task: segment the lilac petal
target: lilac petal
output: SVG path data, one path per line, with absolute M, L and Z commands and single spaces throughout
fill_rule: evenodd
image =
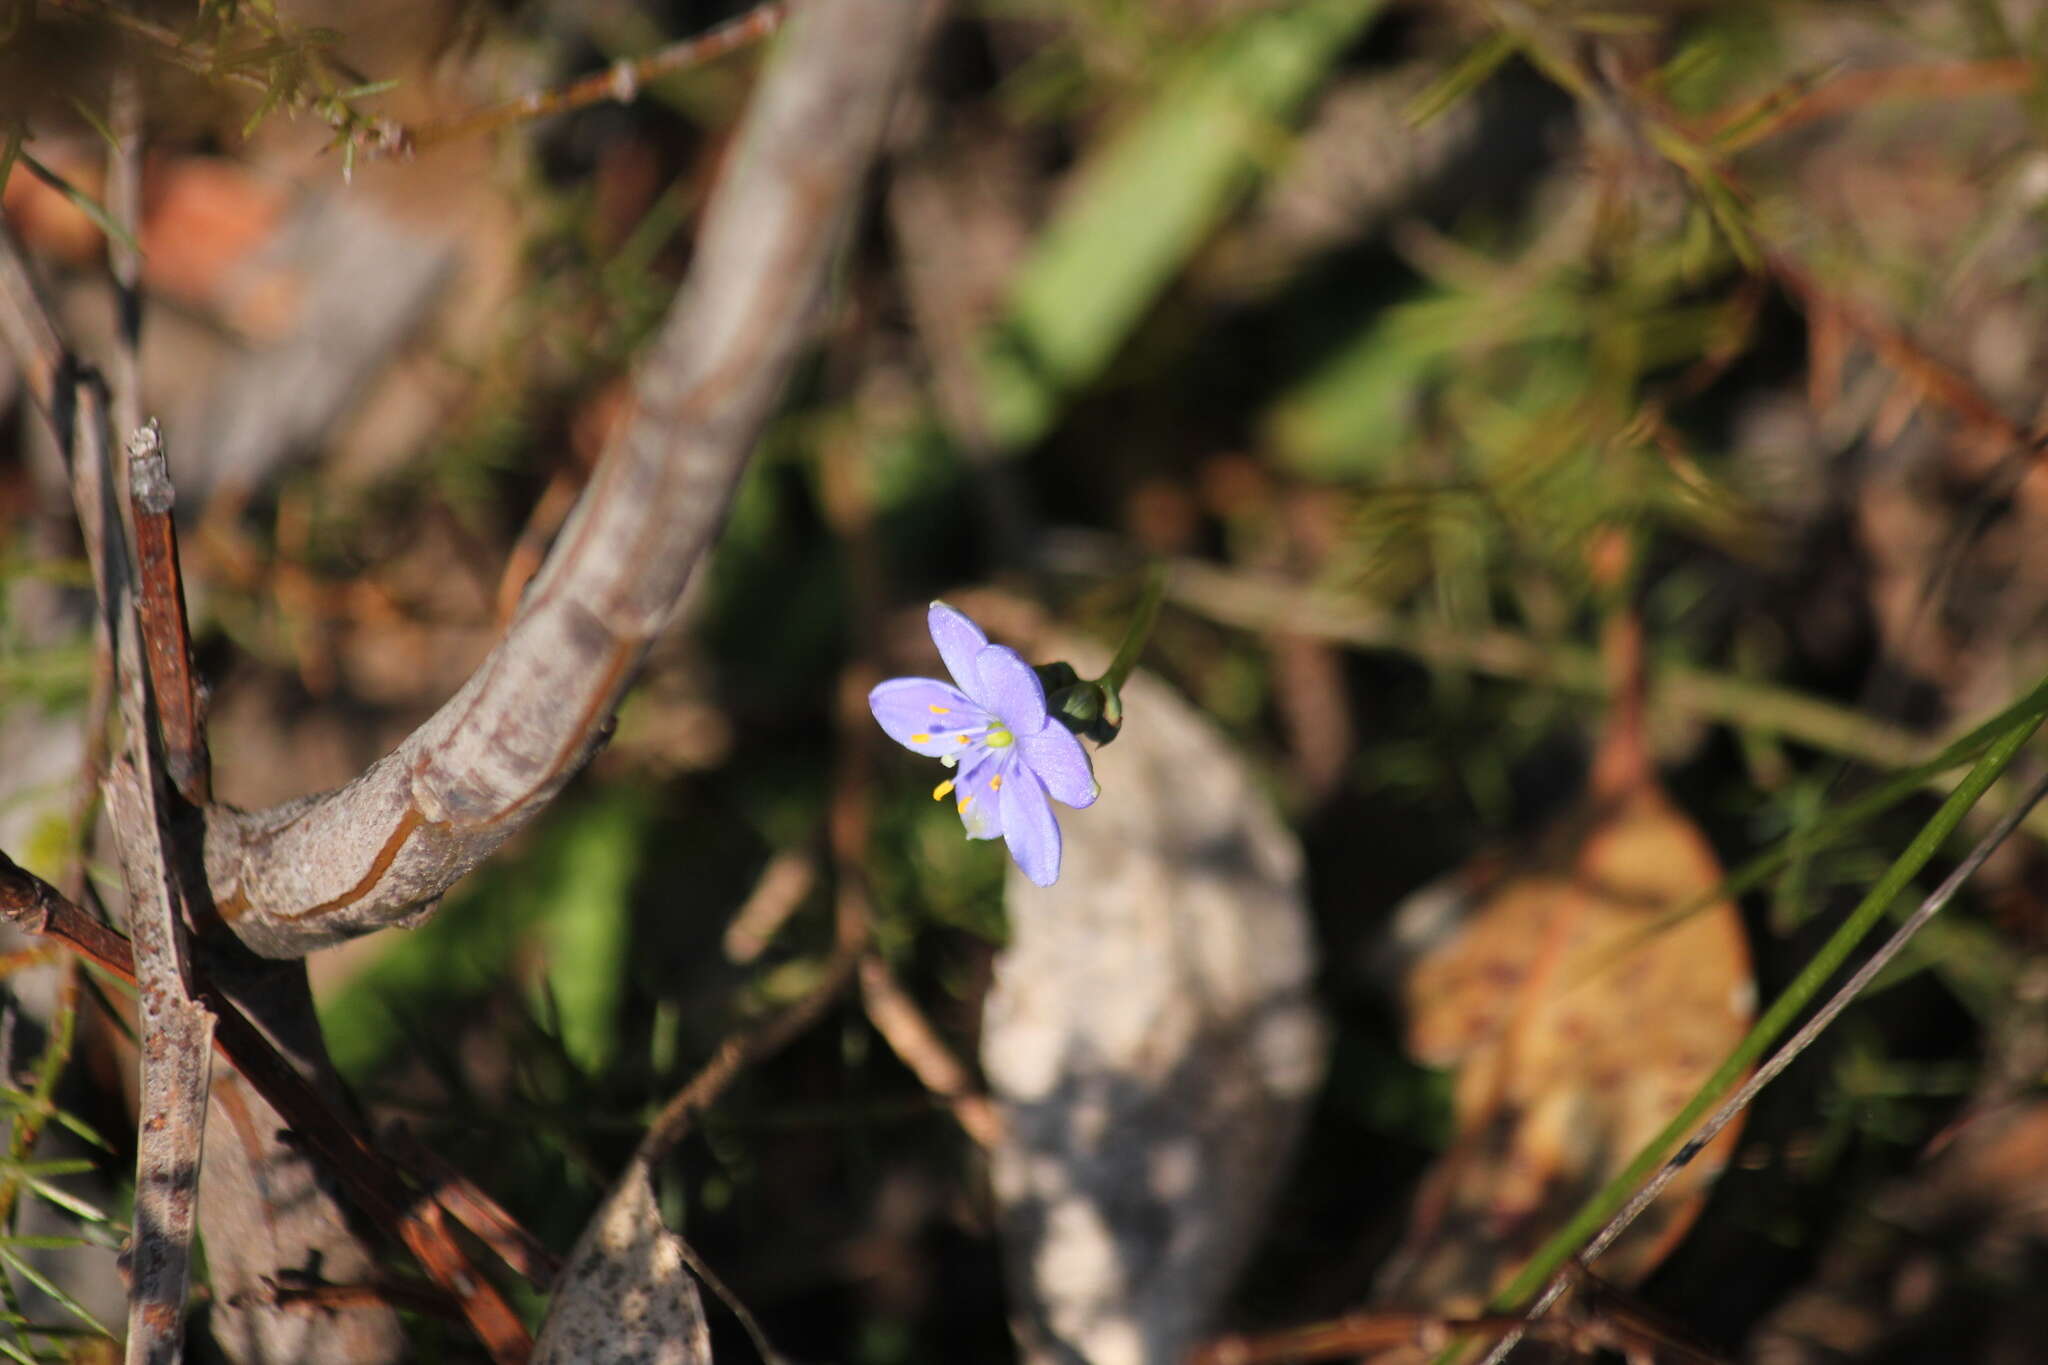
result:
M 1037 676 L 1016 651 L 1006 646 L 990 645 L 981 652 L 978 662 L 981 685 L 979 689 L 969 689 L 988 709 L 1018 736 L 1038 733 L 1047 724 L 1048 712 L 1044 689 Z
M 963 770 L 955 780 L 954 798 L 968 839 L 994 839 L 1002 834 L 1000 795 L 1007 763 L 987 749 L 978 749 L 974 759 L 963 764 Z
M 1016 747 L 1022 762 L 1040 778 L 1052 797 L 1071 807 L 1084 808 L 1093 804 L 1100 792 L 1092 774 L 1092 765 L 1085 750 L 1076 736 L 1056 720 L 1035 734 L 1017 734 Z
M 942 660 L 957 684 L 971 695 L 980 698 L 980 682 L 976 662 L 978 655 L 989 645 L 986 636 L 969 617 L 942 602 L 935 601 L 930 604 L 928 615 L 928 629 Z
M 899 678 L 886 681 L 872 689 L 868 699 L 873 716 L 888 735 L 898 743 L 926 756 L 941 757 L 959 754 L 974 746 L 969 731 L 977 733 L 990 721 L 986 711 L 958 689 L 937 680 L 925 678 Z
M 1043 784 L 1029 768 L 1020 763 L 1007 764 L 999 792 L 1001 828 L 1011 856 L 1034 884 L 1043 887 L 1052 885 L 1059 875 L 1062 847 L 1060 831 Z

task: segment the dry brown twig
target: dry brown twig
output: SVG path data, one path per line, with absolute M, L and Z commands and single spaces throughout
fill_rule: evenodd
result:
M 128 753 L 109 774 L 105 789 L 128 892 L 136 976 L 141 1069 L 127 1361 L 176 1362 L 182 1356 L 184 1311 L 198 1211 L 198 1194 L 212 1055 L 214 1017 L 194 996 L 184 903 L 153 719 L 132 565 L 118 515 L 109 515 L 103 544 L 119 565 L 109 565 L 106 577 L 116 590 L 103 604 L 114 620 L 115 662 Z M 148 499 L 146 455 L 159 455 L 154 428 L 143 428 L 129 445 L 133 497 Z M 113 473 L 102 466 L 103 486 Z
M 856 43 L 801 92 L 765 80 L 758 110 L 713 196 L 690 273 L 634 384 L 635 400 L 505 638 L 458 694 L 396 750 L 344 788 L 257 813 L 208 808 L 208 874 L 219 910 L 242 939 L 265 956 L 292 957 L 378 928 L 419 922 L 448 887 L 541 810 L 602 740 L 614 707 L 723 521 L 733 487 L 810 327 L 842 223 L 861 185 L 886 103 L 865 87 L 873 72 Z M 852 0 L 820 0 L 813 8 L 830 12 Z
M 705 63 L 769 36 L 780 27 L 790 11 L 787 0 L 770 0 L 705 32 L 680 40 L 642 58 L 618 60 L 608 70 L 553 89 L 533 91 L 459 115 L 410 128 L 397 127 L 390 150 L 407 155 L 444 141 L 496 131 L 520 121 L 561 114 L 606 102 L 631 103 L 647 83 Z
M 125 733 L 127 753 L 103 784 L 129 895 L 135 941 L 141 1064 L 134 1225 L 129 1251 L 131 1277 L 126 1358 L 133 1365 L 180 1360 L 211 1065 L 212 1015 L 193 998 L 180 883 L 161 776 L 136 600 L 137 571 L 119 510 L 105 386 L 73 378 L 78 376 L 11 240 L 0 234 L 0 273 L 13 282 L 4 301 L 9 317 L 0 327 L 25 352 L 22 363 L 45 385 L 40 400 L 69 466 L 74 507 L 90 561 L 98 605 L 97 639 L 112 643 L 113 680 Z M 138 153 L 133 89 L 117 102 L 116 179 L 133 174 Z
M 73 361 L 14 244 L 0 222 L 0 334 L 19 349 L 33 381 L 30 392 L 65 450 L 92 449 L 70 457 L 73 499 L 100 603 L 98 634 L 126 637 L 118 657 L 124 720 L 132 746 L 155 739 L 143 657 L 188 658 L 181 609 L 138 619 L 133 610 L 136 572 L 107 481 L 110 417 L 105 387 Z M 149 1106 L 157 1115 L 188 1114 L 190 1081 L 206 1072 L 205 1012 L 216 1019 L 222 1048 L 259 1090 L 296 1096 L 258 1114 L 235 1074 L 220 1074 L 221 1101 L 243 1121 L 229 1126 L 254 1165 L 276 1175 L 305 1161 L 289 1134 L 296 1130 L 313 1149 L 326 1141 L 346 1157 L 361 1141 L 350 1121 L 330 1107 L 269 1041 L 310 1019 L 310 998 L 276 982 L 196 983 L 201 1003 L 185 991 L 190 969 L 172 953 L 171 990 L 154 996 L 172 1018 L 159 1029 L 169 1043 L 154 1050 L 156 1061 L 178 1063 Z M 140 1350 L 175 1350 L 177 1328 L 167 1325 L 169 1303 L 182 1307 L 182 1253 L 188 1155 L 219 1157 L 225 1144 L 194 1141 L 186 1121 L 158 1122 L 166 1137 L 139 1158 L 140 1186 L 161 1190 L 161 1213 L 136 1220 L 149 1237 L 138 1245 L 137 1309 L 148 1303 L 147 1331 L 130 1333 Z M 356 1182 L 360 1204 L 416 1252 L 502 1361 L 523 1359 L 527 1339 L 523 1327 L 498 1295 L 476 1275 L 433 1211 L 410 1213 L 414 1199 L 400 1179 L 379 1177 L 374 1160 Z M 224 1211 L 240 1232 L 262 1228 L 270 1237 L 235 1236 L 236 1254 L 260 1262 L 318 1247 L 329 1267 L 370 1260 L 345 1239 L 354 1238 L 340 1212 L 309 1179 L 291 1182 L 289 1207 L 273 1207 L 260 1184 L 242 1189 L 259 1207 L 230 1209 L 221 1187 L 198 1208 L 203 1218 Z M 132 981 L 137 969 L 129 942 L 1 858 L 0 899 L 17 926 L 61 938 Z M 144 907 L 160 893 L 184 902 L 188 913 L 203 913 L 205 894 L 192 895 L 160 786 L 149 786 L 121 824 L 124 869 L 140 880 L 133 904 Z M 166 501 L 166 491 L 149 487 L 162 472 L 146 454 L 141 467 L 143 512 Z M 306 1245 L 268 1246 L 293 1221 L 318 1228 Z M 350 1361 L 363 1359 L 362 1338 L 331 1330 L 323 1334 Z M 194 702 L 185 738 L 204 773 L 204 739 Z M 145 1065 L 149 1064 L 151 990 L 143 988 Z M 215 1288 L 222 1288 L 230 1244 L 216 1246 Z M 176 584 L 159 581 L 153 589 L 161 603 L 177 602 Z M 243 1006 L 269 1017 L 261 1028 L 228 997 L 238 992 Z M 156 848 L 130 858 L 134 836 L 154 841 Z M 159 575 L 175 565 L 169 557 L 148 566 Z M 131 772 L 114 774 L 124 785 L 136 780 Z M 145 746 L 138 751 L 153 764 L 156 751 Z M 397 1318 L 381 1308 L 394 1334 Z M 298 1314 L 299 1332 L 314 1323 Z
M 2040 85 L 2043 70 L 2029 59 L 2013 58 L 1953 63 L 1894 66 L 1847 72 L 1772 92 L 1765 97 L 1695 121 L 1693 134 L 1703 141 L 1715 141 L 1719 150 L 1728 155 L 1819 119 L 1862 110 L 1874 104 L 1894 100 L 1941 99 L 2024 94 Z
M 517 1321 L 494 1291 L 471 1271 L 437 1215 L 426 1214 L 396 1166 L 370 1146 L 352 1119 L 342 1114 L 277 1051 L 259 1028 L 234 1005 L 202 982 L 199 991 L 215 1019 L 214 1047 L 284 1119 L 296 1141 L 320 1154 L 356 1202 L 398 1241 L 412 1249 L 452 1303 L 474 1322 L 484 1319 L 499 1333 Z M 59 941 L 122 980 L 135 983 L 135 965 L 129 941 L 0 853 L 0 915 L 22 931 Z M 490 1198 L 465 1182 L 459 1191 L 427 1169 L 422 1179 L 445 1210 L 501 1256 L 512 1269 L 531 1278 L 552 1276 L 553 1259 Z
M 859 978 L 868 1020 L 920 1082 L 946 1106 L 965 1133 L 983 1148 L 993 1147 L 1001 1139 L 1004 1126 L 1000 1107 L 981 1090 L 964 1064 L 957 1058 L 878 953 L 868 952 L 859 962 Z
M 809 328 L 829 265 L 903 70 L 920 9 L 891 0 L 818 0 L 806 11 L 829 40 L 812 42 L 803 66 L 767 80 L 706 217 L 691 273 L 635 384 L 635 403 L 505 640 L 459 694 L 397 751 L 345 789 L 255 814 L 207 808 L 208 897 L 247 944 L 281 959 L 379 927 L 416 921 L 447 887 L 543 807 L 606 731 L 609 713 L 720 526 L 733 487 Z M 440 1210 L 376 1183 L 366 1168 L 353 1170 L 352 1189 L 372 1217 L 395 1229 L 435 1278 L 450 1287 L 498 1359 L 520 1359 L 524 1332 L 494 1292 L 469 1271 L 440 1224 Z M 62 434 L 81 427 L 73 367 L 15 252 L 0 249 L 0 329 L 22 357 L 31 391 Z M 663 1151 L 687 1129 L 689 1117 L 752 1059 L 798 1033 L 851 978 L 860 943 L 843 934 L 825 990 L 720 1053 L 649 1134 L 647 1152 Z M 272 1050 L 257 1050 L 239 1063 L 267 1094 L 312 1087 Z M 342 1123 L 323 1133 L 299 1132 L 308 1146 L 346 1165 L 360 1139 Z M 221 1000 L 211 1000 L 238 1049 L 263 1033 Z M 39 917 L 92 938 L 73 915 L 57 913 L 39 890 Z

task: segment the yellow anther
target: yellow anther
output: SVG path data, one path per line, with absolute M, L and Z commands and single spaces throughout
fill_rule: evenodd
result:
M 967 734 L 961 734 L 959 737 L 959 742 L 964 745 L 970 743 L 970 736 Z
M 992 775 L 990 781 L 990 790 L 999 790 L 1002 784 L 1002 780 L 1000 775 Z
M 957 804 L 957 810 L 964 812 L 971 803 L 974 798 L 970 795 L 962 798 Z
M 931 741 L 932 737 L 929 733 L 921 732 L 912 734 L 909 738 L 912 743 L 926 743 Z
M 945 798 L 954 788 L 955 782 L 950 779 L 939 784 L 932 793 L 932 799 L 936 801 Z
M 936 704 L 928 704 L 928 710 L 935 715 L 942 715 L 950 713 L 950 708 Z

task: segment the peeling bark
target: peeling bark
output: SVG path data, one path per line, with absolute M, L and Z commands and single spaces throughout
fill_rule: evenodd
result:
M 613 710 L 721 526 L 735 485 L 812 326 L 842 228 L 864 180 L 923 6 L 901 0 L 814 0 L 794 18 L 708 210 L 690 272 L 634 383 L 634 404 L 505 637 L 457 694 L 393 752 L 345 787 L 258 812 L 208 808 L 207 871 L 221 914 L 259 954 L 289 958 L 384 927 L 419 923 L 448 888 L 544 808 L 607 734 Z

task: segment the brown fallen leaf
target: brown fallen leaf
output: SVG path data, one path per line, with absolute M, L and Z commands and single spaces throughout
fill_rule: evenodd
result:
M 1472 1315 L 1583 1202 L 1625 1165 L 1683 1105 L 1744 1034 L 1753 1014 L 1755 985 L 1737 907 L 1722 901 L 1665 926 L 1659 920 L 1719 885 L 1724 875 L 1704 837 L 1655 781 L 1642 740 L 1638 687 L 1628 686 L 1603 739 L 1589 799 L 1516 864 L 1492 857 L 1403 908 L 1396 933 L 1463 908 L 1462 922 L 1415 961 L 1403 984 L 1410 1050 L 1428 1065 L 1455 1067 L 1455 1141 L 1425 1178 L 1403 1243 L 1383 1273 L 1375 1296 L 1384 1303 L 1456 1315 Z M 1642 1279 L 1685 1234 L 1739 1135 L 1731 1125 L 1594 1268 L 1607 1280 L 1626 1286 Z M 1638 626 L 1625 620 L 1612 640 L 1611 665 L 1640 674 Z

